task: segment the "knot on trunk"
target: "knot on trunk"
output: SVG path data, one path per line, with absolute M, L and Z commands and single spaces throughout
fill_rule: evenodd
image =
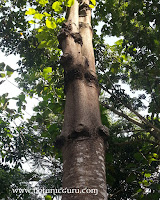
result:
M 80 34 L 81 33 L 71 33 L 71 35 L 74 39 L 75 43 L 79 43 L 82 47 L 83 43 L 82 38 Z
M 93 35 L 93 30 L 91 26 L 90 25 L 90 24 L 82 22 L 79 22 L 79 29 L 82 29 L 89 28 Z
M 91 72 L 87 70 L 84 75 L 84 76 L 87 81 L 87 82 L 94 83 L 96 87 L 100 87 L 99 86 L 98 80 L 96 74 L 92 74 Z
M 78 66 L 80 67 L 74 68 L 70 70 L 65 71 L 64 80 L 65 85 L 64 83 L 65 87 L 65 93 L 67 90 L 67 88 L 69 84 L 70 83 L 77 79 L 78 79 L 82 80 L 83 78 L 83 71 L 82 66 Z
M 71 32 L 72 30 L 72 25 L 71 21 L 67 22 L 62 24 L 62 28 L 66 31 L 67 31 Z
M 59 44 L 59 48 L 62 49 L 62 41 L 66 39 L 66 36 L 67 38 L 70 34 L 70 32 L 63 29 L 62 30 L 58 36 L 57 39 L 58 37 Z
M 72 62 L 73 59 L 71 55 L 67 53 L 65 53 L 65 54 L 61 56 L 60 64 L 61 63 L 64 67 L 64 65 L 69 66 Z
M 79 32 L 75 33 L 72 33 L 72 24 L 74 23 L 68 22 L 70 23 L 66 22 L 68 23 L 63 23 L 61 32 L 60 33 L 58 36 L 58 40 L 60 44 L 59 47 L 61 50 L 62 48 L 62 41 L 66 39 L 66 37 L 70 36 L 69 35 L 74 39 L 75 43 L 77 43 L 81 45 L 82 47 L 83 43 L 82 38 Z
M 88 4 L 84 3 L 81 3 L 79 7 L 79 17 L 86 17 L 87 16 L 87 12 L 86 14 L 87 10 L 91 10 L 91 9 Z
M 72 30 L 72 26 L 71 22 L 66 22 L 68 23 L 64 23 L 63 22 L 62 27 L 60 34 L 58 35 L 59 47 L 61 49 L 62 49 L 62 45 L 61 45 L 63 40 L 67 39 L 65 38 L 67 37 L 71 34 Z
M 107 127 L 103 125 L 101 125 L 97 127 L 92 128 L 88 126 L 83 123 L 79 123 L 81 124 L 77 124 L 69 133 L 69 134 L 64 133 L 64 132 L 59 135 L 56 140 L 55 145 L 56 148 L 60 149 L 64 146 L 67 141 L 76 140 L 85 140 L 91 138 L 95 138 L 99 137 L 103 139 L 106 149 L 107 149 L 109 145 L 108 146 L 109 131 Z
M 90 137 L 91 135 L 88 127 L 83 124 L 78 124 L 68 137 L 68 139 L 76 139 L 80 137 Z

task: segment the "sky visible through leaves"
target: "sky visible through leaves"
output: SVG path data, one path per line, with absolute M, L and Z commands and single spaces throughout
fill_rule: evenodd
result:
M 4 77 L 4 80 L 6 80 L 0 87 L 1 94 L 5 93 L 9 93 L 9 97 L 11 97 L 19 95 L 21 92 L 21 91 L 18 87 L 15 81 L 13 80 L 17 77 L 17 73 L 15 71 L 14 73 L 7 81 Z M 3 62 L 10 66 L 14 69 L 17 69 L 18 67 L 17 63 L 19 59 L 19 56 L 11 55 L 7 56 L 6 57 L 4 53 L 0 52 L 0 63 Z M 37 101 L 34 97 L 34 99 L 30 99 L 28 96 L 27 101 L 27 109 L 28 115 L 26 112 L 26 118 L 30 117 L 29 116 L 28 114 L 32 115 L 32 110 L 34 106 L 38 103 L 38 99 Z M 106 37 L 106 43 L 110 44 L 108 45 L 112 45 L 120 38 L 115 37 Z M 10 103 L 10 107 L 12 108 L 16 106 L 13 101 L 11 102 Z M 100 28 L 98 28 L 98 33 L 100 30 Z

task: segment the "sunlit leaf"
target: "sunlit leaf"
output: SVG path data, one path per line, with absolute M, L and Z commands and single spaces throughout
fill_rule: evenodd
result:
M 149 184 L 149 182 L 147 180 L 143 180 L 142 182 L 144 186 L 148 186 Z
M 39 33 L 43 31 L 42 27 L 41 29 L 40 27 L 38 30 Z
M 48 67 L 43 69 L 43 73 L 51 73 L 52 71 L 52 67 Z
M 44 17 L 44 15 L 39 13 L 38 13 L 34 15 L 34 18 L 40 20 Z
M 68 0 L 66 4 L 67 7 L 70 7 L 74 4 L 74 0 Z
M 46 26 L 51 29 L 55 29 L 56 28 L 56 24 L 52 19 L 52 21 L 47 18 L 46 21 Z
M 96 4 L 96 0 L 90 0 L 95 7 Z
M 65 19 L 63 16 L 62 18 L 58 18 L 56 22 L 58 23 L 62 23 Z
M 54 9 L 54 11 L 59 13 L 60 12 L 63 10 L 61 6 L 63 4 L 61 2 L 57 1 L 52 4 L 52 9 Z
M 33 20 L 29 20 L 31 21 L 29 21 L 27 22 L 31 24 L 35 24 L 37 23 Z
M 143 175 L 147 178 L 148 178 L 152 175 L 150 173 L 146 173 Z
M 157 153 L 153 153 L 153 157 L 158 159 L 158 157 L 159 157 Z
M 31 8 L 29 8 L 28 11 L 25 12 L 25 15 L 32 15 L 36 13 L 35 9 Z
M 94 5 L 90 4 L 89 6 L 90 8 L 94 8 Z
M 48 3 L 50 2 L 47 0 L 35 0 L 43 7 Z
M 46 17 L 50 17 L 52 15 L 46 12 L 43 13 Z

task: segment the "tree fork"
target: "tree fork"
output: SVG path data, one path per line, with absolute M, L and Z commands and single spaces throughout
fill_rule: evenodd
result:
M 66 102 L 65 107 L 64 122 L 61 134 L 57 140 L 57 145 L 61 146 L 63 158 L 63 178 L 62 182 L 63 188 L 74 189 L 80 190 L 80 193 L 76 192 L 68 194 L 67 193 L 62 195 L 63 200 L 78 200 L 82 199 L 87 200 L 107 200 L 105 165 L 105 149 L 107 145 L 108 129 L 102 125 L 101 120 L 99 106 L 99 89 L 98 80 L 96 75 L 94 54 L 92 42 L 93 32 L 92 34 L 91 19 L 91 10 L 89 6 L 89 0 L 79 1 L 75 0 L 73 5 L 69 10 L 67 22 L 63 26 L 58 38 L 63 54 L 61 61 L 65 71 L 65 82 Z M 98 194 L 95 195 L 94 190 L 98 190 Z

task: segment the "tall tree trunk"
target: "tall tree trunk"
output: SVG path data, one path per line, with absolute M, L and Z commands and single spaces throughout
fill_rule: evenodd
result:
M 108 133 L 107 128 L 102 125 L 101 120 L 99 106 L 99 90 L 95 67 L 95 61 L 92 40 L 93 34 L 91 24 L 91 10 L 89 6 L 89 0 L 79 1 L 75 0 L 73 5 L 69 10 L 67 22 L 64 25 L 58 38 L 63 54 L 61 61 L 64 67 L 65 73 L 65 83 L 66 99 L 64 121 L 62 132 L 58 141 L 62 144 L 63 164 L 63 188 L 75 188 L 80 189 L 80 194 L 77 192 L 63 195 L 63 200 L 81 200 L 79 199 L 88 200 L 107 200 L 105 169 L 105 159 L 104 155 L 105 151 L 105 143 Z M 93 190 L 90 189 L 94 189 L 98 190 L 98 194 L 93 194 Z

